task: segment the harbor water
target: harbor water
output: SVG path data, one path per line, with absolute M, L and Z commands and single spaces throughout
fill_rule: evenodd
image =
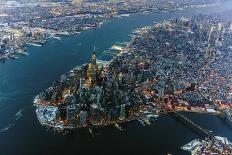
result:
M 64 74 L 76 66 L 88 62 L 93 50 L 94 44 L 96 45 L 96 53 L 99 60 L 110 60 L 112 57 L 103 53 L 115 44 L 130 41 L 130 33 L 135 29 L 160 21 L 183 16 L 221 12 L 228 8 L 232 5 L 219 6 L 168 12 L 153 12 L 146 14 L 135 14 L 128 17 L 116 18 L 106 22 L 99 28 L 86 30 L 79 35 L 65 36 L 61 40 L 53 39 L 41 47 L 37 47 L 28 45 L 29 56 L 22 56 L 18 59 L 6 61 L 5 64 L 0 63 L 0 154 L 5 155 L 18 155 L 69 154 L 127 154 L 159 154 L 161 155 L 169 153 L 178 154 L 188 154 L 180 149 L 180 147 L 192 140 L 200 137 L 196 132 L 171 116 L 167 115 L 162 116 L 150 126 L 143 127 L 137 121 L 121 124 L 127 130 L 122 132 L 113 127 L 107 127 L 95 129 L 96 137 L 92 138 L 87 130 L 77 130 L 68 135 L 54 134 L 43 127 L 38 122 L 33 104 L 33 98 L 39 93 L 47 88 L 63 74 Z M 217 116 L 202 114 L 192 114 L 184 114 L 203 127 L 212 130 L 216 135 L 225 136 L 232 142 L 232 127 L 230 123 Z

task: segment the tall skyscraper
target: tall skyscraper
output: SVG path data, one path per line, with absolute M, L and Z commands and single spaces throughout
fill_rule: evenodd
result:
M 97 81 L 98 73 L 98 66 L 96 60 L 96 56 L 95 47 L 94 45 L 94 50 L 92 54 L 90 63 L 88 65 L 88 69 L 87 74 L 88 78 L 91 83 L 91 85 L 95 85 Z
M 96 54 L 95 50 L 92 54 L 92 64 L 95 65 L 96 65 Z

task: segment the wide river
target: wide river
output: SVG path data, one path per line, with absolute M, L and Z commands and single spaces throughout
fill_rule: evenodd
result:
M 98 58 L 105 58 L 102 51 L 106 50 L 116 43 L 121 42 L 130 41 L 129 35 L 134 29 L 160 21 L 182 16 L 188 16 L 195 15 L 200 13 L 205 14 L 224 11 L 232 5 L 226 5 L 222 7 L 212 7 L 196 9 L 190 9 L 182 11 L 166 12 L 154 12 L 144 15 L 140 15 L 136 14 L 118 19 L 113 19 L 107 22 L 101 27 L 95 30 L 87 30 L 76 36 L 63 37 L 61 42 L 56 40 L 52 40 L 42 47 L 28 46 L 29 56 L 21 57 L 19 59 L 7 61 L 5 64 L 0 64 L 0 155 L 20 155 L 67 154 L 137 154 L 144 154 L 163 155 L 168 153 L 179 154 L 188 154 L 180 149 L 180 147 L 190 141 L 196 138 L 200 138 L 198 134 L 193 130 L 187 127 L 177 120 L 168 115 L 159 117 L 159 119 L 150 126 L 143 127 L 137 121 L 126 123 L 122 125 L 126 130 L 124 133 L 112 127 L 100 128 L 97 132 L 96 138 L 91 138 L 87 130 L 78 130 L 65 136 L 51 133 L 46 131 L 46 128 L 41 126 L 37 119 L 35 111 L 35 107 L 33 107 L 33 98 L 39 93 L 49 87 L 52 82 L 59 79 L 60 75 L 64 74 L 74 67 L 82 64 L 88 61 L 93 50 L 94 43 L 96 44 L 96 48 Z M 225 136 L 232 140 L 232 130 L 231 125 L 220 118 L 216 116 L 197 114 L 188 114 L 187 116 L 205 128 L 212 130 L 216 135 Z

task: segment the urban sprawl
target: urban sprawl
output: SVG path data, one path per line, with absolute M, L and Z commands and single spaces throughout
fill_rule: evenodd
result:
M 52 1 L 21 1 L 5 1 L 0 2 L 0 61 L 4 62 L 8 59 L 16 59 L 18 54 L 25 55 L 29 55 L 26 51 L 26 45 L 42 46 L 48 39 L 52 38 L 61 39 L 56 35 L 69 35 L 78 33 L 82 30 L 100 26 L 104 21 L 113 17 L 118 17 L 128 15 L 132 13 L 142 13 L 155 10 L 173 10 L 184 9 L 194 7 L 205 7 L 209 5 L 218 5 L 222 0 L 161 0 L 163 1 L 155 0 L 128 0 L 124 1 L 110 0 L 87 1 L 77 0 L 72 1 L 64 0 L 62 2 Z
M 194 127 L 207 137 L 205 140 L 195 140 L 181 148 L 187 151 L 191 151 L 194 154 L 232 154 L 232 145 L 226 138 L 215 136 L 208 130 L 202 128 L 181 114 L 181 112 L 209 113 L 219 115 L 226 118 L 228 121 L 232 121 L 232 68 L 232 21 L 223 16 L 211 15 L 199 15 L 197 16 L 180 18 L 162 22 L 136 30 L 131 35 L 131 42 L 122 46 L 113 46 L 112 49 L 119 51 L 117 56 L 110 61 L 102 65 L 96 58 L 95 49 L 89 63 L 77 67 L 70 71 L 67 75 L 63 75 L 60 80 L 53 83 L 52 86 L 35 98 L 34 102 L 38 119 L 42 125 L 50 127 L 59 132 L 63 132 L 67 129 L 84 128 L 91 128 L 109 125 L 114 125 L 121 130 L 119 123 L 137 119 L 142 125 L 149 125 L 151 120 L 155 120 L 159 115 L 169 113 L 186 122 Z
M 52 129 L 57 132 L 63 132 L 78 128 L 88 128 L 91 134 L 93 128 L 109 125 L 113 125 L 120 130 L 123 130 L 119 123 L 136 120 L 144 126 L 150 125 L 152 120 L 156 120 L 161 114 L 170 114 L 183 121 L 197 130 L 206 138 L 202 140 L 196 139 L 180 148 L 190 152 L 194 155 L 209 154 L 232 154 L 232 144 L 225 137 L 215 136 L 212 132 L 197 125 L 181 113 L 188 112 L 214 114 L 224 118 L 232 123 L 232 20 L 224 16 L 218 15 L 200 15 L 191 17 L 184 17 L 158 23 L 133 31 L 130 42 L 122 45 L 114 45 L 109 52 L 118 53 L 110 62 L 98 60 L 94 49 L 89 62 L 73 69 L 67 75 L 62 75 L 60 80 L 56 81 L 45 91 L 36 96 L 34 100 L 38 120 L 43 125 Z M 4 63 L 6 59 L 17 58 L 18 54 L 27 55 L 27 45 L 41 46 L 50 39 L 54 38 L 61 40 L 60 36 L 77 34 L 86 29 L 99 27 L 105 21 L 115 17 L 127 16 L 133 13 L 145 13 L 149 11 L 165 11 L 180 10 L 195 7 L 205 7 L 211 5 L 216 5 L 227 0 L 131 0 L 119 1 L 113 0 L 83 1 L 79 0 L 73 1 L 62 0 L 62 2 L 44 1 L 29 2 L 13 1 L 0 2 L 0 61 Z

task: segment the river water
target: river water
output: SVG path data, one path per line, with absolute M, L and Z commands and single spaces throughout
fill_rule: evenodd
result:
M 166 12 L 154 12 L 144 15 L 140 15 L 136 14 L 118 19 L 113 19 L 105 23 L 102 27 L 95 30 L 87 30 L 76 36 L 63 37 L 61 42 L 57 40 L 51 40 L 42 47 L 38 47 L 28 46 L 29 56 L 20 56 L 20 59 L 7 61 L 5 64 L 0 64 L 0 154 L 5 155 L 33 155 L 37 154 L 41 155 L 46 154 L 114 154 L 146 154 L 161 155 L 169 153 L 178 154 L 188 154 L 179 147 L 196 138 L 200 138 L 198 134 L 193 130 L 187 127 L 177 120 L 168 115 L 162 116 L 150 126 L 144 127 L 135 121 L 121 125 L 127 130 L 125 132 L 121 132 L 112 127 L 101 128 L 96 131 L 97 137 L 91 138 L 87 130 L 79 130 L 65 136 L 51 133 L 46 131 L 46 128 L 41 126 L 36 117 L 35 109 L 32 104 L 35 95 L 49 87 L 50 84 L 75 66 L 80 65 L 88 61 L 93 50 L 94 42 L 96 45 L 96 51 L 99 59 L 105 60 L 110 58 L 103 55 L 103 51 L 120 42 L 130 41 L 129 35 L 134 29 L 160 21 L 178 17 L 196 15 L 200 13 L 205 14 L 219 12 L 229 8 L 229 4 L 222 7 L 212 7 L 196 9 L 190 9 L 182 11 Z M 202 126 L 211 130 L 217 135 L 228 137 L 232 141 L 231 127 L 229 123 L 216 116 L 212 116 L 203 114 L 187 114 L 188 117 Z

